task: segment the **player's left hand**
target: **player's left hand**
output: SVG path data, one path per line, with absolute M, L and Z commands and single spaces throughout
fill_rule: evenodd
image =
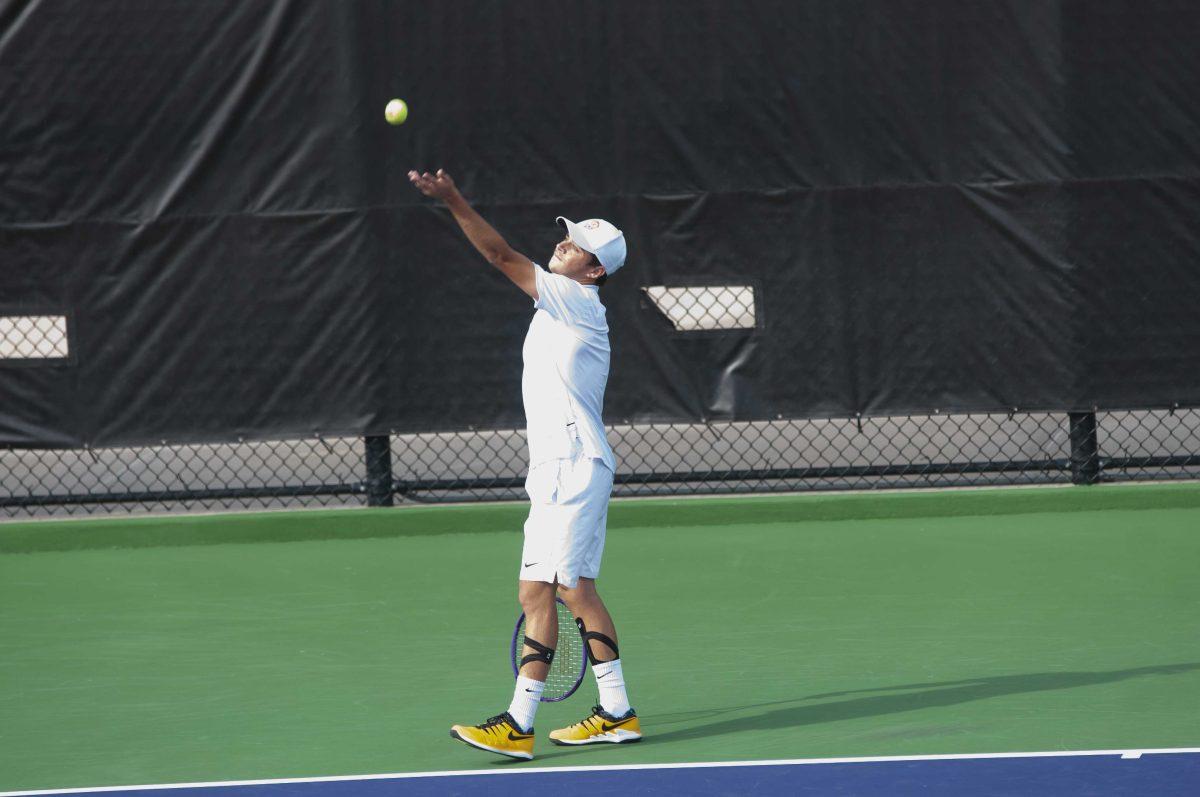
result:
M 457 189 L 452 177 L 441 168 L 434 175 L 429 172 L 419 173 L 415 170 L 409 171 L 408 176 L 413 185 L 425 195 L 446 201 L 457 193 Z

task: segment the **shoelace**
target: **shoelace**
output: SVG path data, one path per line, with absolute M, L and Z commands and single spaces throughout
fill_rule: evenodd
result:
M 580 722 L 579 724 L 590 731 L 596 724 L 596 718 L 601 715 L 602 710 L 603 710 L 601 705 L 597 705 L 592 708 L 592 714 Z
M 478 727 L 483 730 L 487 730 L 503 723 L 507 722 L 507 716 L 502 714 L 490 718 Z

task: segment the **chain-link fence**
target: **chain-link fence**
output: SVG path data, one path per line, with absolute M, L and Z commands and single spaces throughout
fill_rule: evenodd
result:
M 1200 477 L 1200 407 L 1160 410 L 1036 413 L 1030 412 L 916 415 L 830 419 L 777 419 L 768 421 L 612 425 L 607 432 L 619 462 L 614 491 L 619 496 L 1019 484 L 1191 478 Z M 0 449 L 0 518 L 91 513 L 183 511 L 522 499 L 527 448 L 523 429 L 298 439 L 72 450 Z M 644 293 L 680 333 L 752 328 L 758 323 L 754 285 L 647 286 Z M 68 318 L 61 316 L 0 317 L 0 358 L 10 360 L 69 359 Z
M 779 419 L 775 421 L 610 425 L 609 438 L 619 461 L 614 490 L 618 496 L 1028 484 L 1200 478 L 1200 407 L 1159 410 L 1077 413 L 942 414 L 838 419 Z M 464 432 L 173 445 L 101 449 L 0 449 L 0 517 L 27 517 L 79 514 L 208 511 L 296 507 L 386 505 L 396 503 L 522 499 L 527 446 L 523 430 L 472 430 Z

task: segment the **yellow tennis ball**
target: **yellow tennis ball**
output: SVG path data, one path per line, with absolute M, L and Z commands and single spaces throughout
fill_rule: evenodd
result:
M 385 117 L 388 123 L 392 125 L 401 125 L 406 121 L 408 114 L 408 106 L 402 99 L 392 99 L 387 104 L 385 110 Z

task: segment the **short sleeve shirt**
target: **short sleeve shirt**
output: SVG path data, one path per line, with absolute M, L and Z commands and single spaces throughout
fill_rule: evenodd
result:
M 533 316 L 523 346 L 522 392 L 527 424 L 530 468 L 550 459 L 570 458 L 575 438 L 580 441 L 586 456 L 602 460 L 610 470 L 615 471 L 615 458 L 607 440 L 602 414 L 604 394 L 610 366 L 610 351 L 606 313 L 597 286 L 583 285 L 567 277 L 549 272 L 535 264 L 537 299 Z

